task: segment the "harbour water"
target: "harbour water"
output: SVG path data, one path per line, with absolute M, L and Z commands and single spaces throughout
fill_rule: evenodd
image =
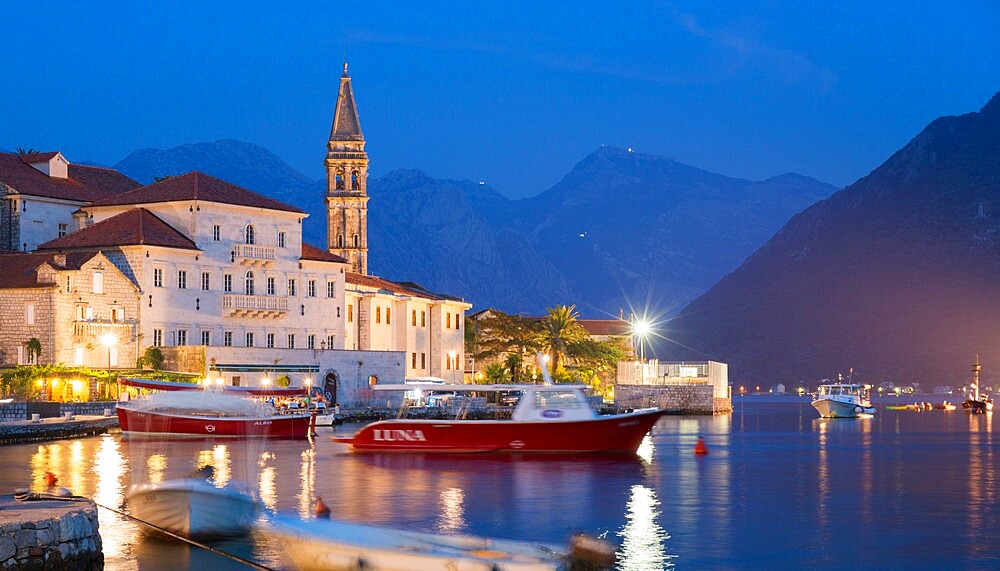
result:
M 319 494 L 341 519 L 406 528 L 564 543 L 575 530 L 604 535 L 619 546 L 619 569 L 860 568 L 952 569 L 995 568 L 1000 559 L 997 450 L 993 415 L 969 415 L 960 411 L 879 411 L 873 419 L 820 420 L 806 399 L 775 403 L 760 397 L 736 397 L 733 415 L 662 418 L 635 457 L 352 455 L 328 437 L 334 432 L 324 427 L 312 442 L 281 441 L 248 443 L 207 439 L 152 443 L 110 435 L 37 444 L 0 447 L 0 493 L 30 484 L 41 491 L 46 470 L 59 475 L 59 485 L 118 509 L 126 486 L 134 481 L 182 476 L 199 464 L 212 463 L 220 480 L 253 478 L 268 513 L 281 512 L 308 516 Z M 139 526 L 105 509 L 100 512 L 107 569 L 243 569 L 239 563 L 174 541 L 142 534 Z M 287 566 L 278 547 L 262 536 L 213 544 L 218 548 L 275 569 Z M 691 453 L 700 434 L 711 449 L 706 457 Z M 353 426 L 332 429 L 349 433 Z

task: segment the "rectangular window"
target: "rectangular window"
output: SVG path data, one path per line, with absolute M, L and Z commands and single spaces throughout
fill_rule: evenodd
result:
M 327 338 L 327 349 L 332 349 L 334 348 L 335 336 L 333 335 L 328 335 Z
M 330 298 L 335 298 L 335 282 L 327 282 L 327 297 Z
M 307 297 L 316 297 L 316 280 L 309 280 L 307 284 Z
M 311 334 L 307 336 L 307 348 L 310 349 L 315 349 L 315 335 Z
M 153 346 L 157 347 L 162 346 L 163 342 L 163 333 L 162 329 L 154 329 L 153 334 Z
M 71 278 L 70 276 L 66 276 L 66 291 L 67 293 L 71 292 Z
M 211 331 L 201 331 L 201 344 L 204 346 L 211 346 Z
M 460 329 L 460 323 L 459 314 L 456 313 L 455 316 L 455 327 L 456 329 Z
M 353 304 L 347 306 L 347 319 L 348 323 L 353 322 Z
M 224 292 L 228 293 L 232 293 L 232 274 L 224 274 Z
M 163 270 L 160 268 L 154 268 L 154 287 L 163 287 Z
M 246 343 L 246 347 L 254 347 L 254 333 L 252 332 L 247 332 L 245 336 Z
M 274 348 L 275 336 L 276 335 L 272 333 L 268 333 L 266 336 L 266 347 L 269 348 Z
M 225 332 L 224 333 L 224 346 L 225 346 L 229 347 L 233 345 L 233 332 L 229 331 Z
M 183 346 L 187 344 L 187 330 L 177 330 L 177 341 L 176 346 Z
M 202 290 L 206 291 L 210 291 L 210 274 L 207 272 L 202 272 L 201 279 L 201 286 Z
M 219 225 L 214 225 L 213 228 L 213 241 L 220 241 L 221 231 L 221 229 Z
M 111 307 L 111 321 L 114 322 L 124 320 L 124 308 Z
M 269 276 L 266 281 L 266 285 L 267 295 L 275 295 L 276 288 L 275 283 L 275 278 Z
M 25 305 L 25 323 L 28 325 L 34 325 L 35 321 L 35 305 L 31 303 Z
M 417 313 L 415 309 L 412 312 L 411 322 L 411 326 L 415 327 L 417 323 Z
M 381 323 L 381 307 L 377 306 L 376 309 L 376 323 L 379 324 Z
M 414 353 L 411 353 L 411 367 L 412 369 L 416 369 L 417 360 L 417 356 L 416 352 L 412 352 Z
M 58 224 L 58 237 L 62 237 L 68 234 L 68 224 L 62 223 L 64 224 Z
M 278 247 L 284 248 L 286 246 L 285 237 L 285 232 L 279 232 L 278 235 Z
M 387 307 L 386 310 L 386 325 L 391 324 L 391 307 Z
M 186 271 L 179 269 L 177 279 L 177 285 L 178 289 L 186 289 Z
M 425 369 L 426 367 L 426 354 L 422 352 L 421 355 L 420 361 L 421 365 L 421 369 Z
M 421 323 L 420 327 L 426 327 L 426 312 L 422 310 L 421 313 L 421 320 L 420 318 Z
M 291 349 L 295 348 L 295 335 L 293 334 L 289 334 L 288 337 L 288 348 Z
M 296 294 L 296 284 L 295 279 L 289 279 L 288 282 L 288 295 L 291 296 L 295 296 Z
M 446 328 L 451 328 L 451 315 L 450 313 L 446 313 Z

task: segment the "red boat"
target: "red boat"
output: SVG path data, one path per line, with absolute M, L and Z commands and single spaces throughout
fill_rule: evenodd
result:
M 117 412 L 122 432 L 128 435 L 136 435 L 162 437 L 259 437 L 304 439 L 309 431 L 311 414 L 277 414 L 266 405 L 226 394 L 207 392 L 182 391 L 152 394 L 148 399 L 139 399 L 117 405 Z
M 580 385 L 435 385 L 425 387 L 435 391 L 464 392 L 521 391 L 522 395 L 515 408 L 511 420 L 463 420 L 397 419 L 374 422 L 362 428 L 353 437 L 335 436 L 334 441 L 349 444 L 354 452 L 443 452 L 450 453 L 495 452 L 522 453 L 528 452 L 573 453 L 601 452 L 634 453 L 645 436 L 664 412 L 658 408 L 616 415 L 598 415 L 591 406 Z M 414 390 L 414 385 L 377 387 L 382 390 Z

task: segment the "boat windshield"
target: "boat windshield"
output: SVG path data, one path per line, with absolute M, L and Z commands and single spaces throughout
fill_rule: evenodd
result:
M 860 387 L 856 385 L 824 385 L 820 387 L 819 395 L 828 395 L 832 396 L 839 395 L 860 395 Z
M 578 397 L 575 391 L 569 390 L 550 390 L 548 391 L 539 391 L 535 392 L 535 407 L 546 409 L 564 409 L 581 408 L 583 404 Z

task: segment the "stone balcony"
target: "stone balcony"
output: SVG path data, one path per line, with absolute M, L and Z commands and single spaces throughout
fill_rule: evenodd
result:
M 89 320 L 78 320 L 73 322 L 73 333 L 75 342 L 95 342 L 105 335 L 110 334 L 116 338 L 118 343 L 135 340 L 137 320 L 114 321 L 98 319 L 93 319 Z
M 235 244 L 233 247 L 233 262 L 247 264 L 253 266 L 267 266 L 274 262 L 275 258 L 275 247 L 252 244 Z
M 287 313 L 288 301 L 286 297 L 228 294 L 224 294 L 222 298 L 222 307 L 227 316 L 234 317 L 279 317 Z

